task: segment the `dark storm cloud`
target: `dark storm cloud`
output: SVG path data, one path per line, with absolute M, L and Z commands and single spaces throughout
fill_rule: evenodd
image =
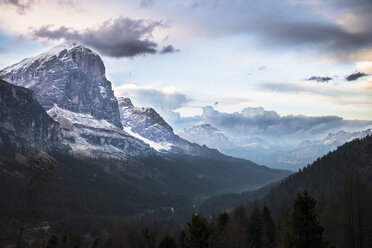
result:
M 175 49 L 172 45 L 168 45 L 168 46 L 163 47 L 160 52 L 160 54 L 164 54 L 173 53 L 180 52 L 180 49 Z
M 317 0 L 301 1 L 277 0 L 249 1 L 237 0 L 239 1 L 225 1 L 221 1 L 214 11 L 209 11 L 203 16 L 198 16 L 199 28 L 204 24 L 202 32 L 228 33 L 236 33 L 253 35 L 260 39 L 261 43 L 266 45 L 294 48 L 292 47 L 305 48 L 314 48 L 323 53 L 330 54 L 337 57 L 347 57 L 347 55 L 353 55 L 357 52 L 372 48 L 372 5 L 372 1 L 368 0 L 337 0 L 321 1 Z M 229 16 L 229 18 L 218 18 L 221 16 Z M 205 3 L 206 0 L 204 0 L 200 3 Z M 206 1 L 212 3 L 213 1 Z
M 312 22 L 306 23 L 287 23 L 272 24 L 268 23 L 262 25 L 260 32 L 265 36 L 270 36 L 269 43 L 275 43 L 279 45 L 315 45 L 322 49 L 327 49 L 332 52 L 349 52 L 363 48 L 371 47 L 372 37 L 372 32 L 364 33 L 350 33 L 335 24 L 329 23 Z M 276 27 L 278 29 L 272 29 L 272 27 Z
M 274 111 L 268 111 L 260 107 L 258 108 L 244 108 L 241 112 L 227 113 L 220 112 L 210 107 L 203 107 L 203 113 L 201 116 L 204 122 L 209 123 L 218 128 L 223 130 L 227 130 L 238 135 L 258 134 L 271 135 L 283 135 L 303 133 L 316 134 L 326 132 L 329 130 L 347 128 L 352 128 L 365 127 L 372 124 L 372 121 L 345 120 L 341 117 L 335 116 L 327 116 L 313 117 L 301 115 L 293 115 L 281 116 Z
M 357 72 L 352 74 L 351 74 L 345 77 L 346 80 L 349 81 L 354 81 L 362 77 L 368 76 L 370 74 L 366 74 L 362 72 Z
M 15 7 L 20 14 L 22 14 L 26 11 L 25 10 L 30 8 L 34 1 L 32 0 L 0 0 L 0 6 L 10 6 Z
M 158 21 L 144 20 L 143 19 L 135 20 L 128 18 L 121 17 L 116 19 L 103 22 L 97 29 L 90 29 L 90 28 L 79 31 L 68 27 L 62 26 L 56 29 L 51 26 L 44 26 L 33 30 L 32 33 L 35 38 L 45 38 L 51 40 L 59 40 L 61 39 L 77 41 L 93 48 L 107 56 L 116 57 L 133 57 L 138 55 L 153 54 L 157 53 L 157 43 L 151 40 L 153 31 L 157 28 L 165 27 L 163 23 Z
M 331 80 L 333 79 L 330 77 L 329 77 L 313 76 L 305 80 L 308 81 L 314 81 L 322 83 L 326 83 L 330 81 Z

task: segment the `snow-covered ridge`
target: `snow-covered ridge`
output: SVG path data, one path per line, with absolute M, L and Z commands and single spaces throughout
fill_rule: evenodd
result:
M 157 143 L 161 143 L 165 142 L 174 144 L 176 138 L 173 132 L 172 128 L 154 109 L 145 107 L 135 107 L 129 98 L 119 97 L 118 100 L 122 126 L 128 128 L 135 133 L 146 139 Z
M 68 41 L 61 43 L 61 44 L 50 49 L 45 52 L 33 57 L 31 57 L 24 59 L 18 63 L 7 67 L 2 70 L 2 74 L 6 74 L 15 71 L 28 69 L 31 66 L 37 63 L 39 63 L 39 64 L 36 68 L 32 68 L 35 69 L 40 68 L 44 63 L 49 61 L 55 57 L 59 57 L 60 53 L 66 50 L 68 52 L 72 51 L 73 49 L 77 49 L 80 51 L 84 52 L 88 52 L 97 56 L 99 56 L 97 54 L 89 49 L 78 43 L 70 41 Z M 71 59 L 66 56 L 61 58 L 61 61 Z
M 359 138 L 363 138 L 368 135 L 371 135 L 372 133 L 372 129 L 366 129 L 366 130 L 355 132 L 346 132 L 342 130 L 334 134 L 332 133 L 328 134 L 328 136 L 320 142 L 326 145 L 335 143 L 336 145 L 340 145 L 346 142 L 349 142 L 355 139 Z
M 310 163 L 314 161 L 316 158 L 321 157 L 329 152 L 336 150 L 340 146 L 355 139 L 360 139 L 372 134 L 372 129 L 366 129 L 366 130 L 354 132 L 348 132 L 342 130 L 336 133 L 331 133 L 327 135 L 324 139 L 312 141 L 307 140 L 299 144 L 297 148 L 291 151 L 283 152 L 279 155 L 277 155 L 276 160 L 277 162 L 287 164 L 291 164 L 293 169 L 297 169 Z
M 123 137 L 120 135 L 126 134 L 144 142 L 157 151 L 168 151 L 172 149 L 172 144 L 167 142 L 158 142 L 152 141 L 143 137 L 139 134 L 133 131 L 131 127 L 126 127 L 122 130 L 105 120 L 98 120 L 89 114 L 81 113 L 76 113 L 59 107 L 56 104 L 46 113 L 61 124 L 59 125 L 66 130 L 70 130 L 67 136 L 74 137 L 75 142 L 69 145 L 76 151 L 80 153 L 90 154 L 94 151 L 102 149 L 109 151 L 124 152 L 111 145 L 106 145 L 102 143 L 101 145 L 93 145 L 85 140 L 82 136 L 86 135 L 102 137 L 99 139 L 119 139 Z M 95 129 L 93 130 L 79 128 L 79 129 L 74 128 L 73 126 L 89 127 Z M 103 130 L 112 131 L 117 131 L 114 133 L 107 133 Z M 102 129 L 102 131 L 98 131 L 98 129 Z
M 72 125 L 72 124 L 83 125 L 83 126 L 105 129 L 119 130 L 119 128 L 114 125 L 103 119 L 99 120 L 93 117 L 92 115 L 83 113 L 78 113 L 74 112 L 64 109 L 60 108 L 57 104 L 54 104 L 53 108 L 47 111 L 48 115 L 54 119 L 60 122 L 61 122 L 61 118 L 68 122 Z M 62 126 L 67 124 L 69 123 L 60 123 Z
M 176 133 L 185 139 L 196 143 L 200 145 L 205 145 L 212 148 L 216 149 L 220 151 L 224 151 L 233 147 L 233 143 L 217 128 L 209 124 L 199 124 L 195 125 L 188 129 L 184 128 Z
M 73 112 L 59 107 L 55 104 L 47 113 L 51 117 L 60 124 L 62 131 L 65 144 L 68 144 L 71 148 L 75 156 L 82 156 L 96 158 L 101 157 L 110 158 L 125 159 L 126 157 L 144 155 L 151 153 L 153 150 L 149 147 L 152 145 L 159 150 L 164 150 L 168 147 L 165 145 L 152 144 L 149 146 L 149 142 L 145 142 L 142 137 L 132 133 L 129 133 L 103 119 L 97 119 L 90 114 Z

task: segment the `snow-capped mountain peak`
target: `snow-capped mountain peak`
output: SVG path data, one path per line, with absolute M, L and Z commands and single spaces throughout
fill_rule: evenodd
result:
M 156 150 L 162 152 L 169 152 L 203 156 L 215 156 L 219 153 L 215 150 L 210 149 L 204 146 L 200 146 L 195 143 L 191 143 L 175 134 L 172 127 L 152 108 L 146 107 L 135 107 L 129 98 L 119 97 L 118 99 L 121 118 L 123 129 L 128 133 L 149 145 Z
M 134 132 L 138 134 L 147 139 L 157 142 L 168 142 L 174 138 L 174 135 L 172 127 L 152 108 L 138 107 L 134 107 L 134 106 L 129 98 L 119 97 L 118 100 L 121 118 L 122 123 L 123 127 L 129 127 Z
M 18 63 L 7 67 L 2 70 L 2 74 L 12 73 L 13 71 L 26 70 L 30 67 L 34 69 L 40 69 L 55 57 L 61 57 L 62 60 L 67 60 L 70 58 L 66 55 L 75 49 L 80 51 L 79 52 L 95 54 L 97 57 L 98 55 L 89 49 L 78 43 L 70 41 L 66 41 L 38 55 L 24 59 Z
M 193 126 L 189 129 L 184 129 L 177 133 L 182 137 L 193 142 L 195 142 L 202 145 L 206 145 L 209 147 L 217 149 L 221 151 L 223 151 L 227 149 L 232 147 L 233 145 L 227 137 L 218 129 L 209 124 L 201 124 Z
M 120 97 L 119 96 L 118 100 L 120 108 L 134 108 L 134 106 L 131 101 L 130 98 Z
M 317 158 L 321 157 L 327 153 L 336 150 L 338 146 L 340 146 L 347 142 L 351 141 L 358 138 L 363 138 L 368 135 L 372 135 L 372 129 L 369 129 L 361 131 L 353 132 L 349 132 L 342 130 L 336 133 L 329 133 L 324 139 L 312 141 L 307 140 L 299 144 L 296 149 L 290 151 L 282 152 L 276 157 L 276 162 L 287 165 L 292 165 L 287 168 L 297 169 L 302 167 L 312 162 Z
M 96 53 L 80 44 L 68 41 L 61 44 L 39 55 L 25 59 L 0 71 L 0 78 L 15 85 L 31 89 L 34 93 L 40 104 L 47 110 L 51 109 L 55 104 L 64 109 L 80 113 L 89 114 L 98 119 L 103 119 L 121 128 L 120 116 L 118 108 L 118 104 L 113 92 L 110 82 L 105 78 L 105 68 L 102 60 Z

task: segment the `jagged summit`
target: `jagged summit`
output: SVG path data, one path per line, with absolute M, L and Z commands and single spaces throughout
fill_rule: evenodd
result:
M 187 140 L 197 143 L 201 145 L 206 145 L 209 147 L 217 149 L 220 151 L 224 151 L 227 149 L 232 147 L 233 145 L 229 139 L 217 128 L 207 123 L 195 125 L 188 129 L 184 128 L 184 129 L 178 132 L 179 135 Z
M 118 98 L 119 107 L 122 108 L 133 108 L 134 106 L 131 101 L 130 98 L 122 97 L 118 97 L 117 100 Z
M 98 119 L 103 119 L 121 128 L 120 116 L 117 101 L 114 95 L 111 84 L 105 77 L 105 68 L 102 60 L 96 53 L 80 44 L 75 42 L 67 41 L 41 54 L 21 61 L 0 71 L 0 78 L 13 84 L 31 89 L 42 106 L 47 110 L 51 109 L 55 104 L 64 109 L 79 113 L 89 114 Z
M 355 139 L 360 139 L 372 134 L 372 129 L 366 129 L 366 130 L 354 132 L 349 132 L 341 130 L 336 133 L 331 133 L 327 135 L 324 139 L 311 141 L 307 140 L 299 144 L 294 150 L 286 152 L 282 152 L 277 156 L 276 161 L 283 164 L 291 165 L 287 167 L 293 169 L 298 169 L 314 161 L 316 158 L 321 157 L 327 153 L 336 150 L 340 146 Z
M 26 70 L 31 67 L 34 69 L 41 69 L 45 64 L 47 62 L 53 59 L 54 56 L 58 57 L 62 57 L 61 52 L 64 55 L 72 52 L 72 50 L 79 50 L 79 52 L 88 53 L 95 54 L 93 55 L 99 56 L 88 48 L 83 46 L 83 45 L 76 42 L 70 41 L 66 41 L 38 55 L 32 57 L 26 58 L 15 64 L 5 68 L 0 72 L 3 74 L 11 73 L 13 71 Z
M 152 108 L 142 107 L 135 107 L 129 98 L 119 97 L 118 100 L 120 111 L 122 124 L 124 128 L 131 128 L 132 131 L 139 134 L 143 137 L 156 142 L 169 142 L 174 139 L 174 135 L 172 127 Z
M 200 130 L 214 132 L 220 132 L 220 130 L 207 123 L 205 124 L 201 124 L 195 125 L 190 129 L 192 130 L 196 130 L 194 131 Z

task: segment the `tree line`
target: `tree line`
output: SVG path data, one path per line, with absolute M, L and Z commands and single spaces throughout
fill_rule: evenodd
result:
M 294 200 L 288 206 L 288 214 L 284 219 L 282 215 L 273 214 L 268 206 L 260 206 L 260 202 L 256 201 L 249 206 L 239 205 L 232 210 L 221 213 L 214 216 L 204 216 L 200 213 L 194 213 L 186 224 L 179 226 L 164 222 L 156 221 L 151 225 L 145 227 L 137 221 L 129 221 L 115 220 L 106 228 L 96 235 L 71 233 L 67 234 L 52 234 L 50 231 L 47 239 L 44 234 L 42 240 L 35 239 L 29 237 L 27 245 L 16 246 L 18 247 L 75 248 L 114 248 L 118 247 L 139 248 L 236 248 L 335 248 L 365 248 L 372 247 L 371 235 L 372 231 L 372 190 L 359 171 L 354 171 L 345 180 L 343 187 L 338 193 L 319 196 L 316 201 L 307 191 L 299 192 Z M 15 247 L 8 243 L 9 247 Z

